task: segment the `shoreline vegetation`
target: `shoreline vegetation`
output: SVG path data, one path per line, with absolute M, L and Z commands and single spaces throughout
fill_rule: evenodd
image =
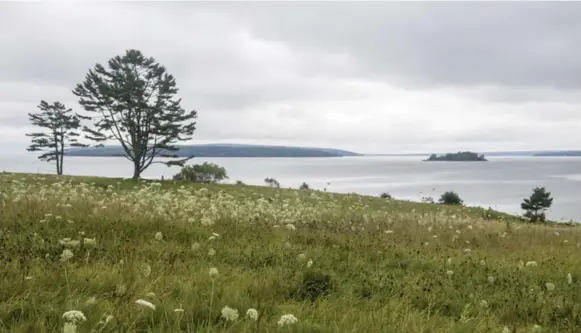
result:
M 246 332 L 384 332 L 386 327 L 400 333 L 433 332 L 579 332 L 579 301 L 581 229 L 562 224 L 524 223 L 509 214 L 455 205 L 413 203 L 385 198 L 263 186 L 209 184 L 184 181 L 123 180 L 108 178 L 1 173 L 0 178 L 2 193 L 0 238 L 3 287 L 0 291 L 0 332 L 25 333 L 73 332 Z
M 478 154 L 473 152 L 467 152 L 449 153 L 439 156 L 435 154 L 431 154 L 429 158 L 423 161 L 436 161 L 457 162 L 487 162 L 488 160 L 482 154 Z

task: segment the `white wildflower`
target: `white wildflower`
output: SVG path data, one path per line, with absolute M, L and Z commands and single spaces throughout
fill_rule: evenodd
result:
M 64 313 L 63 312 L 62 318 L 66 321 L 72 323 L 74 323 L 83 322 L 87 320 L 83 312 L 76 310 L 71 310 Z
M 286 228 L 291 231 L 295 231 L 296 229 L 296 228 L 292 223 L 291 225 L 290 223 L 286 225 Z
M 163 240 L 163 236 L 162 232 L 157 232 L 155 235 L 155 239 L 159 241 Z
M 227 306 L 226 306 L 221 310 L 222 318 L 223 318 L 228 321 L 233 321 L 237 320 L 239 316 L 238 311 Z
M 88 298 L 85 302 L 86 305 L 93 305 L 97 303 L 96 297 L 93 296 L 93 297 Z
M 121 296 L 125 294 L 127 290 L 126 286 L 123 284 L 119 285 L 117 285 L 116 288 L 115 294 L 119 296 Z
M 481 260 L 480 263 L 481 266 L 485 266 L 486 265 L 486 261 L 485 260 Z
M 216 253 L 216 251 L 212 248 L 210 248 L 208 252 L 208 256 L 210 256 L 210 257 L 215 255 Z
M 311 258 L 307 263 L 307 267 L 310 268 L 311 268 L 313 264 L 313 260 Z
M 139 299 L 135 301 L 136 304 L 142 306 L 142 307 L 146 307 L 151 309 L 154 310 L 156 309 L 155 305 L 148 301 L 141 299 Z
M 294 315 L 290 314 L 286 314 L 282 316 L 281 317 L 278 322 L 279 327 L 280 326 L 283 326 L 288 325 L 295 324 L 298 320 Z
M 63 262 L 65 262 L 72 258 L 74 255 L 72 251 L 68 249 L 64 249 L 60 257 L 60 260 Z
M 152 270 L 150 265 L 148 264 L 143 264 L 141 268 L 141 271 L 144 276 L 146 278 L 150 276 Z
M 201 245 L 197 242 L 196 242 L 192 244 L 191 247 L 192 251 L 196 252 L 197 251 L 200 249 Z
M 383 232 L 386 234 L 392 234 L 395 232 L 392 230 L 387 230 Z
M 542 328 L 541 326 L 535 324 L 532 328 L 532 332 L 535 333 L 541 332 Z
M 246 315 L 249 318 L 255 321 L 258 319 L 258 313 L 256 309 L 251 308 L 247 310 Z
M 156 296 L 156 294 L 152 292 L 148 292 L 146 295 L 146 297 L 151 298 L 155 298 Z
M 77 332 L 77 328 L 76 324 L 68 322 L 67 322 L 64 324 L 63 333 L 75 333 Z
M 175 310 L 174 308 L 174 312 L 179 313 L 184 312 L 184 309 L 180 308 L 176 308 Z
M 217 269 L 218 268 L 213 267 L 209 269 L 209 276 L 212 278 L 216 277 L 219 273 Z
M 447 265 L 451 265 L 452 263 L 452 258 L 449 257 L 447 260 Z
M 555 284 L 548 282 L 545 285 L 546 289 L 549 291 L 553 291 L 555 288 Z
M 569 272 L 567 275 L 567 282 L 568 284 L 572 284 L 572 276 Z
M 96 238 L 84 238 L 83 241 L 85 246 L 89 246 L 93 247 L 96 246 Z
M 510 333 L 510 329 L 506 326 L 505 326 L 502 331 L 502 333 Z
M 464 251 L 465 255 L 470 256 L 471 256 L 472 252 L 472 250 L 468 248 L 464 249 Z
M 530 261 L 526 263 L 526 267 L 536 267 L 538 266 L 536 261 Z
M 487 279 L 489 283 L 494 283 L 495 281 L 495 277 L 491 276 L 487 276 L 489 277 Z
M 484 308 L 487 308 L 488 306 L 488 302 L 485 300 L 481 300 L 480 302 L 480 306 Z
M 447 276 L 451 276 L 450 277 L 455 273 L 451 270 L 449 270 L 446 272 Z
M 302 253 L 297 256 L 297 257 L 299 261 L 304 261 L 306 259 L 306 255 L 303 253 Z
M 206 216 L 203 216 L 201 220 L 201 224 L 205 226 L 212 226 L 214 223 L 214 221 L 210 218 Z

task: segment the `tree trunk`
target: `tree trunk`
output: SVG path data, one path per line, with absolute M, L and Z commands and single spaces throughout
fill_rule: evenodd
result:
M 139 179 L 141 174 L 140 169 L 140 165 L 138 163 L 134 163 L 134 170 L 132 178 L 132 180 L 137 180 Z

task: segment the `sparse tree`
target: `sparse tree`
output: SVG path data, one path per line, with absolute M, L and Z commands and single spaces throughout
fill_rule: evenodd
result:
M 227 173 L 225 168 L 213 163 L 205 162 L 202 164 L 189 165 L 182 168 L 180 172 L 173 177 L 174 180 L 187 180 L 195 182 L 206 183 L 216 183 L 228 178 Z
M 546 191 L 545 187 L 535 187 L 532 194 L 529 198 L 525 198 L 521 204 L 521 208 L 526 211 L 524 216 L 529 218 L 531 222 L 541 221 L 545 221 L 545 215 L 544 211 L 551 207 L 553 202 L 553 198 L 551 198 L 551 193 Z
M 301 190 L 310 190 L 310 189 L 309 185 L 305 182 L 303 182 L 299 188 Z
M 389 193 L 385 192 L 384 192 L 380 194 L 380 197 L 384 199 L 392 199 L 392 197 Z
M 440 204 L 453 205 L 462 205 L 463 201 L 457 193 L 452 191 L 448 191 L 448 192 L 443 193 L 440 198 L 439 201 Z
M 267 185 L 273 187 L 280 188 L 280 184 L 277 180 L 273 178 L 268 177 L 264 180 Z
M 77 131 L 80 127 L 80 120 L 86 118 L 77 114 L 73 113 L 72 109 L 67 109 L 65 105 L 59 102 L 54 102 L 50 104 L 43 99 L 38 106 L 40 111 L 36 113 L 29 113 L 29 118 L 32 125 L 37 126 L 44 129 L 44 131 L 25 134 L 31 138 L 31 145 L 26 149 L 32 152 L 41 151 L 45 151 L 37 158 L 43 161 L 49 162 L 56 161 L 56 173 L 61 176 L 63 173 L 64 155 L 65 149 L 72 147 L 86 147 L 87 145 L 78 142 L 79 133 Z
M 93 114 L 93 127 L 83 127 L 87 138 L 96 142 L 101 146 L 106 140 L 116 140 L 121 144 L 126 158 L 134 163 L 133 179 L 138 179 L 143 171 L 153 163 L 182 166 L 194 156 L 180 158 L 176 153 L 179 149 L 175 144 L 181 141 L 186 141 L 191 139 L 196 128 L 197 111 L 187 111 L 181 105 L 181 99 L 176 97 L 178 91 L 175 78 L 153 58 L 147 58 L 139 50 L 130 49 L 122 56 L 117 56 L 109 60 L 106 68 L 100 64 L 96 64 L 87 74 L 83 83 L 77 85 L 73 92 L 79 99 L 79 103 L 88 112 Z M 171 158 L 168 162 L 153 160 L 157 157 Z

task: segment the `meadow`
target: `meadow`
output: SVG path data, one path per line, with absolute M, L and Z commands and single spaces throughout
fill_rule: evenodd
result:
M 370 197 L 239 185 L 214 185 L 35 175 L 0 174 L 0 327 L 0 332 L 21 333 L 88 332 L 309 332 L 316 333 L 371 332 L 392 333 L 471 332 L 581 332 L 581 231 L 578 227 L 525 224 L 512 216 L 482 209 L 415 203 Z

